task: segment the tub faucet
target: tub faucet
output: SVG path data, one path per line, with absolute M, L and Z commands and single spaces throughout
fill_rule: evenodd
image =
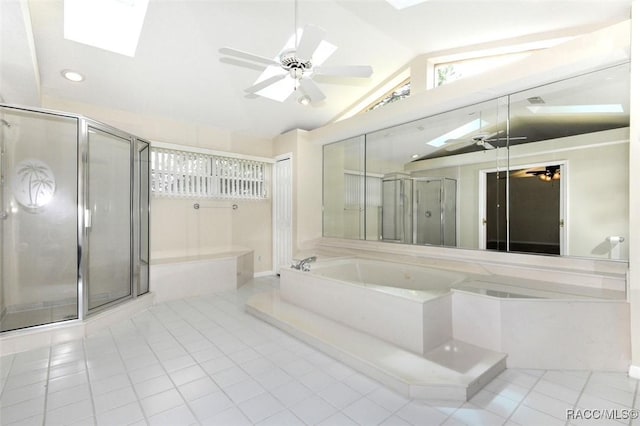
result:
M 312 256 L 293 263 L 291 266 L 291 268 L 299 270 L 306 271 L 305 272 L 310 270 L 310 263 L 315 262 L 317 258 L 316 256 Z

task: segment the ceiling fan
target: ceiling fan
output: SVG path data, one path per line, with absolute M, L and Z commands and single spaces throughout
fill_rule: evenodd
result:
M 501 130 L 490 134 L 484 133 L 477 134 L 468 138 L 458 139 L 451 139 L 444 145 L 445 151 L 453 151 L 474 145 L 481 147 L 487 150 L 494 149 L 497 147 L 490 142 L 504 141 L 509 140 L 523 140 L 527 138 L 523 136 L 519 137 L 497 137 L 505 131 Z
M 313 79 L 316 76 L 367 78 L 371 76 L 373 71 L 371 66 L 365 65 L 335 66 L 322 66 L 321 62 L 329 55 L 319 55 L 319 47 L 325 42 L 326 31 L 320 27 L 313 25 L 305 25 L 298 42 L 298 30 L 295 31 L 295 41 L 292 48 L 285 48 L 273 59 L 228 47 L 222 48 L 218 51 L 224 55 L 254 63 L 228 60 L 224 62 L 256 69 L 256 64 L 264 68 L 262 79 L 244 90 L 250 95 L 258 95 L 281 101 L 285 100 L 293 93 L 298 91 L 302 93 L 298 100 L 302 104 L 316 103 L 326 99 L 325 95 Z M 265 89 L 278 92 L 273 96 L 267 95 Z

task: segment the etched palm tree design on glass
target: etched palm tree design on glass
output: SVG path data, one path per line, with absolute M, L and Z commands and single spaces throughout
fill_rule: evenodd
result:
M 13 189 L 14 196 L 18 202 L 25 207 L 32 209 L 39 208 L 49 203 L 53 197 L 55 190 L 55 178 L 53 173 L 49 166 L 40 160 L 28 159 L 23 161 L 16 165 Z

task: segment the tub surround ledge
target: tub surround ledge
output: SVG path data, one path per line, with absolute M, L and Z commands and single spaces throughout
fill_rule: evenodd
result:
M 375 241 L 351 240 L 335 238 L 322 238 L 313 241 L 313 248 L 308 249 L 305 253 L 322 252 L 326 257 L 353 256 L 423 266 L 428 266 L 472 274 L 487 275 L 498 275 L 518 278 L 533 277 L 537 280 L 566 285 L 570 285 L 622 292 L 626 293 L 628 262 L 615 260 L 536 255 L 443 247 L 409 245 Z

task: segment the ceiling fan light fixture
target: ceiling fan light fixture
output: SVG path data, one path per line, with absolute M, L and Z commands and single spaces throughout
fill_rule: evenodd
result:
M 303 95 L 298 98 L 298 103 L 304 106 L 306 106 L 310 105 L 311 101 L 310 97 L 306 95 Z

